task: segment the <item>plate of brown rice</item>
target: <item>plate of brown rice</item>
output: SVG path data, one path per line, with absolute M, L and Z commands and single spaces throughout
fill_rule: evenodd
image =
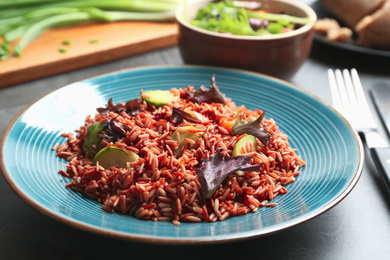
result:
M 284 230 L 309 220 L 332 208 L 352 190 L 361 175 L 364 155 L 361 142 L 357 134 L 340 114 L 320 99 L 287 82 L 249 71 L 203 66 L 154 66 L 128 69 L 97 76 L 62 87 L 46 95 L 23 110 L 10 122 L 1 139 L 1 169 L 7 181 L 20 197 L 36 209 L 60 221 L 81 229 L 113 237 L 142 242 L 188 244 L 193 243 L 230 241 L 262 236 Z M 154 93 L 160 92 L 174 97 L 166 102 L 160 93 L 155 101 Z

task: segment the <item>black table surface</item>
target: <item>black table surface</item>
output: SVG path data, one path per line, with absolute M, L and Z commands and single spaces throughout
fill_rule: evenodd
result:
M 161 245 L 127 241 L 106 237 L 78 229 L 48 217 L 25 203 L 12 189 L 1 174 L 0 179 L 0 259 L 142 259 L 251 259 L 333 259 L 390 259 L 390 196 L 370 157 L 366 152 L 365 165 L 360 180 L 348 196 L 333 208 L 312 220 L 291 228 L 268 236 L 235 242 L 187 246 L 179 245 Z M 172 64 L 183 64 L 178 47 L 175 46 L 99 65 L 0 89 L 0 133 L 2 134 L 13 117 L 33 101 L 48 93 L 65 85 L 92 76 L 125 68 L 153 65 Z M 288 81 L 331 103 L 327 74 L 327 68 L 357 68 L 366 93 L 377 82 L 390 82 L 390 60 L 340 50 L 315 42 L 310 57 L 293 78 Z M 385 135 L 384 129 L 380 125 L 380 131 Z M 374 114 L 379 123 L 378 115 Z

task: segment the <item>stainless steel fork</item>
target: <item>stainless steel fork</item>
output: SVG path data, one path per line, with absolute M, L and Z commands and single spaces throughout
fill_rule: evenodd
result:
M 356 69 L 352 69 L 351 72 L 345 69 L 341 72 L 339 69 L 334 71 L 329 68 L 328 75 L 333 105 L 335 109 L 339 111 L 350 123 L 355 130 L 361 134 L 363 140 L 370 150 L 373 159 L 379 171 L 385 182 L 388 189 L 390 190 L 390 149 L 386 141 L 378 134 L 376 122 L 370 111 L 361 83 Z

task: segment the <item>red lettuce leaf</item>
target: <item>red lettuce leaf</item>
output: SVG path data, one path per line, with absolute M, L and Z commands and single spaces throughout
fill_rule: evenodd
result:
M 254 121 L 246 123 L 242 123 L 242 120 L 238 119 L 235 125 L 233 125 L 231 129 L 233 135 L 234 134 L 247 134 L 252 135 L 259 139 L 261 141 L 267 146 L 269 145 L 269 142 L 272 135 L 264 124 L 262 124 L 262 119 L 264 118 L 265 112 L 264 110 L 263 113 Z
M 178 108 L 174 107 L 173 106 L 172 113 L 172 118 L 176 123 L 177 124 L 181 123 L 184 119 L 189 122 L 196 123 L 200 123 L 201 121 L 201 120 L 194 116 Z
M 139 100 L 140 99 L 136 99 L 130 100 L 125 103 L 121 102 L 116 105 L 113 103 L 112 98 L 110 98 L 105 108 L 97 108 L 97 111 L 102 114 L 106 114 L 110 111 L 120 113 L 118 112 L 125 111 L 131 115 L 135 115 L 139 113 L 141 104 Z
M 223 95 L 216 84 L 215 79 L 215 74 L 214 74 L 211 79 L 211 88 L 209 89 L 204 86 L 202 86 L 192 94 L 190 94 L 190 97 L 194 97 L 196 102 L 199 103 L 205 102 L 208 103 L 220 103 L 224 105 L 226 103 L 225 99 Z
M 103 139 L 104 139 L 110 142 L 114 142 L 121 138 L 126 137 L 126 133 L 127 131 L 131 131 L 132 129 L 131 127 L 127 125 L 119 124 L 116 120 L 116 118 L 108 118 L 104 123 L 107 127 L 107 129 L 106 133 L 102 135 Z
M 222 182 L 227 177 L 232 173 L 241 170 L 241 171 L 254 170 L 259 170 L 261 164 L 252 165 L 248 163 L 252 158 L 248 156 L 243 156 L 229 157 L 225 156 L 220 152 L 211 155 L 209 160 L 204 160 L 199 168 L 195 169 L 200 182 L 202 188 L 203 196 L 206 198 L 210 198 L 215 191 Z

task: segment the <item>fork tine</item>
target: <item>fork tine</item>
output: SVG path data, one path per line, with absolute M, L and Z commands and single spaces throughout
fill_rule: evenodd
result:
M 353 124 L 355 128 L 375 128 L 376 126 L 375 120 L 372 115 L 366 99 L 365 94 L 356 69 L 351 69 L 351 73 L 346 69 L 343 70 L 343 74 L 339 69 L 333 71 L 329 68 L 328 74 L 333 105 L 339 112 Z
M 328 75 L 330 87 L 331 96 L 333 105 L 333 107 L 341 113 L 342 113 L 342 105 L 340 95 L 338 89 L 336 80 L 335 75 L 332 69 L 328 69 Z
M 346 114 L 350 114 L 351 108 L 350 102 L 348 94 L 342 73 L 341 72 L 338 68 L 335 72 L 336 79 L 341 101 L 342 109 L 344 116 L 348 117 L 350 116 Z
M 350 106 L 350 110 L 351 108 L 353 112 L 354 111 L 361 109 L 359 106 L 359 105 L 355 91 L 357 89 L 353 86 L 357 86 L 352 82 L 351 76 L 348 70 L 346 69 L 343 70 L 343 75 L 345 84 L 346 92 L 347 92 Z
M 351 105 L 346 87 L 346 85 L 342 74 L 340 70 L 338 69 L 337 68 L 334 72 L 330 69 L 329 68 L 328 72 L 330 84 L 333 106 L 345 117 L 349 120 L 352 120 L 353 114 L 354 116 L 353 111 Z
M 360 112 L 361 114 L 360 116 L 361 120 L 365 120 L 367 124 L 371 127 L 376 127 L 375 119 L 373 117 L 370 111 L 368 104 L 362 85 L 358 74 L 356 70 L 357 69 L 351 69 L 351 71 L 352 79 L 355 90 L 357 101 L 360 108 Z
M 356 95 L 358 104 L 364 108 L 361 110 L 368 111 L 369 113 L 369 109 L 368 105 L 367 100 L 364 93 L 363 88 L 358 75 L 356 69 L 352 69 L 351 72 L 353 84 L 355 88 Z

